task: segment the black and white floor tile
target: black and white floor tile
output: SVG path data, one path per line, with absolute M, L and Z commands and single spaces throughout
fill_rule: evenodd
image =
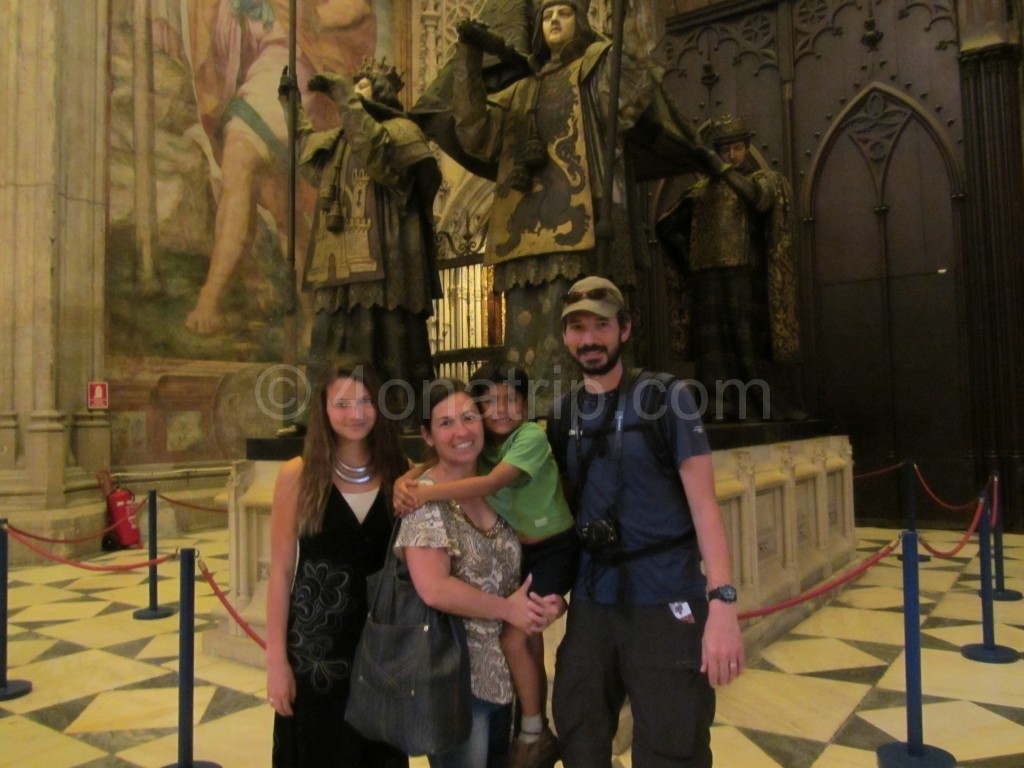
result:
M 63 564 L 12 568 L 9 581 L 8 680 L 27 679 L 34 687 L 29 695 L 0 702 L 0 766 L 54 768 L 155 768 L 175 764 L 178 756 L 177 616 L 141 622 L 132 613 L 150 603 L 146 570 L 96 574 Z M 721 691 L 713 737 L 716 765 L 749 768 L 876 768 L 878 746 L 907 739 L 901 563 L 892 554 L 766 649 L 737 682 Z M 924 743 L 950 751 L 962 766 L 1021 768 L 1024 764 L 1024 661 L 1003 665 L 967 661 L 960 653 L 962 645 L 982 642 L 977 545 L 972 541 L 953 559 L 933 559 L 920 565 Z M 196 642 L 193 758 L 232 768 L 269 765 L 272 712 L 265 702 L 264 670 L 204 655 Z M 196 547 L 222 587 L 228 571 L 226 530 L 212 530 L 161 543 L 161 549 Z M 996 643 L 1024 652 L 1024 602 L 997 602 L 994 606 Z M 1006 587 L 1024 591 L 1024 536 L 1009 535 L 1005 547 Z M 180 564 L 171 562 L 159 566 L 159 604 L 177 607 Z M 196 578 L 197 633 L 212 628 L 216 599 L 201 576 Z M 895 531 L 860 528 L 858 549 L 866 557 L 894 539 Z M 145 559 L 138 549 L 96 557 L 92 563 L 127 563 Z M 936 547 L 949 549 L 961 538 L 957 532 L 924 532 L 923 536 Z M 631 768 L 628 754 L 619 761 L 623 768 Z

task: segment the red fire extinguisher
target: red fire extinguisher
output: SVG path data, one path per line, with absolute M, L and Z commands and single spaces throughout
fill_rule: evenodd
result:
M 119 548 L 142 548 L 141 535 L 137 521 L 133 503 L 135 499 L 134 495 L 130 490 L 116 486 L 110 491 L 111 485 L 109 473 L 104 472 L 105 478 L 100 477 L 101 490 L 106 491 L 106 500 L 109 523 L 113 527 L 113 536 Z
M 107 496 L 107 506 L 110 525 L 116 525 L 113 531 L 118 542 L 123 548 L 141 548 L 141 535 L 134 510 L 134 494 L 129 490 L 118 487 Z

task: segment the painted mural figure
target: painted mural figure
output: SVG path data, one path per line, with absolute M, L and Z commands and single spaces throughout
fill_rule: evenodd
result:
M 591 28 L 587 16 L 589 0 L 536 3 L 531 58 L 533 73 L 494 95 L 487 96 L 483 74 L 484 53 L 498 54 L 505 49 L 505 41 L 477 22 L 465 21 L 460 24 L 452 108 L 459 143 L 465 152 L 485 163 L 496 163 L 496 188 L 489 223 L 485 263 L 495 266 L 495 289 L 506 294 L 505 352 L 508 362 L 530 367 L 537 382 L 568 382 L 569 368 L 552 321 L 568 288 L 578 276 L 599 270 L 624 286 L 633 286 L 636 279 L 635 255 L 647 250 L 641 217 L 630 215 L 633 201 L 620 165 L 612 190 L 603 190 L 602 147 L 611 76 L 610 42 Z M 632 49 L 630 42 L 639 36 L 626 34 L 618 116 L 619 136 L 628 131 L 651 101 L 655 85 L 645 49 Z M 615 230 L 615 243 L 607 264 L 596 265 L 599 202 L 608 193 L 614 199 L 610 224 Z M 540 407 L 546 407 L 552 393 L 538 390 Z
M 800 351 L 796 265 L 792 226 L 792 191 L 786 178 L 777 172 L 759 169 L 749 149 L 751 134 L 742 118 L 725 115 L 706 126 L 704 138 L 717 152 L 717 167 L 712 175 L 695 183 L 658 224 L 658 236 L 682 267 L 687 285 L 685 301 L 690 314 L 690 345 L 696 365 L 696 379 L 705 387 L 709 398 L 716 398 L 717 418 L 802 418 L 792 364 L 798 361 Z M 759 385 L 746 388 L 748 398 L 742 398 L 740 386 L 721 386 L 732 379 L 745 383 L 766 381 L 768 388 Z
M 208 272 L 195 306 L 186 319 L 186 327 L 201 335 L 212 335 L 228 329 L 221 303 L 235 270 L 252 249 L 257 229 L 257 205 L 273 216 L 282 252 L 286 252 L 287 191 L 287 123 L 274 99 L 278 78 L 288 59 L 289 0 L 188 0 L 188 30 L 200 121 L 209 138 L 221 173 L 213 245 Z M 352 73 L 360 60 L 374 51 L 375 23 L 372 0 L 318 0 L 299 4 L 297 37 L 299 78 L 304 82 L 316 70 Z M 329 126 L 333 117 L 326 99 L 303 93 L 303 103 L 317 125 Z M 296 240 L 302 244 L 308 235 L 308 226 L 299 226 Z M 311 189 L 299 189 L 300 199 L 312 200 Z
M 315 309 L 309 363 L 314 370 L 341 351 L 371 359 L 386 379 L 411 383 L 413 393 L 434 376 L 426 320 L 432 313 L 432 299 L 440 296 L 432 205 L 442 177 L 422 131 L 403 114 L 397 95 L 403 84 L 395 68 L 367 59 L 352 78 L 325 73 L 313 76 L 307 85 L 311 91 L 327 93 L 341 117 L 341 127 L 317 132 L 301 110 L 297 130 L 300 170 L 318 191 L 302 287 L 314 291 Z M 397 414 L 407 409 L 409 389 L 388 387 L 400 399 L 393 404 Z M 287 96 L 295 82 L 287 74 L 281 79 L 280 94 L 283 107 L 287 110 Z

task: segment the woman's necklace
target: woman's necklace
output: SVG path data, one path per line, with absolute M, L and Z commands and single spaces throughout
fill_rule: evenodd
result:
M 340 479 L 346 482 L 357 485 L 364 484 L 370 481 L 374 475 L 375 468 L 372 460 L 363 466 L 349 466 L 336 457 L 334 465 L 334 472 Z
M 454 510 L 475 530 L 486 539 L 491 539 L 496 537 L 500 532 L 500 518 L 495 520 L 490 527 L 486 529 L 477 524 L 464 507 L 457 501 L 453 499 L 450 502 Z

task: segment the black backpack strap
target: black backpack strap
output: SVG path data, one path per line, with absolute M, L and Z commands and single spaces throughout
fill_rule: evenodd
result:
M 546 424 L 546 436 L 551 447 L 554 458 L 563 477 L 567 476 L 567 450 L 571 425 L 571 413 L 577 402 L 583 383 L 577 383 L 563 400 L 555 403 Z
M 667 476 L 672 476 L 678 473 L 665 427 L 665 416 L 668 404 L 668 393 L 677 378 L 671 374 L 663 372 L 656 373 L 640 372 L 636 378 L 636 386 L 642 387 L 642 398 L 639 405 L 641 414 L 641 430 L 648 447 L 655 457 L 660 471 Z

